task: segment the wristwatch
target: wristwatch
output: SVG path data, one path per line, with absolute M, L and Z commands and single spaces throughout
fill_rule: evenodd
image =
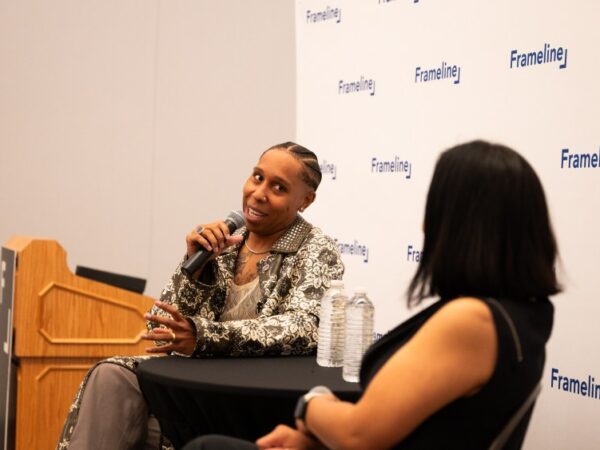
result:
M 294 412 L 294 418 L 304 422 L 309 401 L 314 398 L 320 396 L 329 394 L 333 396 L 333 392 L 328 388 L 324 386 L 316 386 L 309 391 L 298 399 Z

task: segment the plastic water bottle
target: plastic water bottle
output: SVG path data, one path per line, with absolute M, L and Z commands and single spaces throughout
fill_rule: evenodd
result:
M 321 305 L 318 338 L 317 362 L 320 366 L 327 367 L 341 367 L 343 362 L 345 324 L 345 310 L 347 302 L 347 298 L 343 291 L 343 282 L 340 280 L 332 280 L 330 288 L 326 292 L 321 301 Z
M 373 341 L 374 315 L 374 306 L 367 296 L 365 289 L 357 288 L 354 295 L 347 305 L 346 310 L 345 344 L 344 351 L 343 380 L 350 382 L 358 382 L 360 366 L 363 355 Z

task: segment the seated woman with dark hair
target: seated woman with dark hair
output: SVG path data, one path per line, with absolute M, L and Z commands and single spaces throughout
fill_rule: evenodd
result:
M 391 331 L 368 350 L 363 359 L 360 377 L 364 393 L 356 404 L 340 401 L 334 395 L 322 392 L 307 396 L 298 403 L 296 429 L 280 426 L 253 444 L 216 436 L 207 436 L 189 444 L 186 449 L 284 448 L 289 449 L 482 449 L 489 448 L 516 412 L 522 409 L 524 413 L 509 441 L 511 448 L 520 448 L 531 412 L 527 402 L 542 376 L 545 359 L 545 346 L 553 325 L 553 307 L 547 297 L 560 291 L 555 274 L 557 247 L 552 231 L 543 188 L 535 172 L 523 157 L 507 147 L 476 141 L 448 149 L 438 160 L 428 193 L 425 213 L 423 257 L 408 290 L 409 304 L 416 304 L 428 297 L 437 295 L 440 299 Z
M 291 141 L 271 147 L 263 153 L 243 186 L 243 213 L 246 225 L 231 235 L 224 221 L 202 224 L 187 235 L 187 257 L 193 256 L 201 247 L 214 254 L 209 261 L 191 276 L 186 275 L 179 265 L 151 312 L 147 314 L 149 332 L 144 338 L 156 342 L 156 346 L 147 349 L 149 353 L 173 353 L 195 357 L 228 356 L 294 355 L 315 353 L 320 300 L 331 279 L 341 279 L 344 268 L 335 242 L 298 215 L 314 202 L 321 175 L 318 159 L 313 152 Z M 56 449 L 113 450 L 139 448 L 157 449 L 161 445 L 159 424 L 151 415 L 139 387 L 135 373 L 137 365 L 145 357 L 114 357 L 100 362 L 88 372 L 71 407 Z

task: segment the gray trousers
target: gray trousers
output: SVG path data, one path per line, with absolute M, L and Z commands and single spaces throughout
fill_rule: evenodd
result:
M 129 450 L 134 449 L 155 450 L 159 448 L 160 440 L 160 428 L 157 420 L 151 415 L 141 392 L 136 375 L 131 371 L 116 364 L 106 363 L 93 368 L 82 396 L 78 420 L 73 430 L 69 447 L 70 450 Z

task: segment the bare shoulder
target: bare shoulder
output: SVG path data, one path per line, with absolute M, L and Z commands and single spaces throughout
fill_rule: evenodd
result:
M 440 308 L 423 326 L 421 330 L 420 343 L 422 347 L 430 348 L 435 355 L 444 354 L 444 370 L 448 373 L 453 373 L 457 378 L 457 385 L 462 386 L 457 396 L 470 395 L 478 391 L 490 378 L 495 368 L 497 352 L 497 336 L 492 313 L 488 306 L 481 300 L 476 298 L 464 297 L 452 301 Z M 470 369 L 465 373 L 465 367 Z
M 432 320 L 440 325 L 446 324 L 450 326 L 467 326 L 482 327 L 486 328 L 490 326 L 493 327 L 493 316 L 488 306 L 480 299 L 472 297 L 461 297 L 450 302 L 442 307 L 437 313 L 432 316 Z
M 488 359 L 485 355 L 495 355 L 496 349 L 496 331 L 492 313 L 488 306 L 480 299 L 468 297 L 452 300 L 438 310 L 424 325 L 420 330 L 428 345 L 435 345 L 438 349 L 460 358 L 466 363 L 487 359 L 491 366 L 487 364 L 487 370 L 483 370 L 483 375 L 489 375 L 494 363 L 495 358 Z

